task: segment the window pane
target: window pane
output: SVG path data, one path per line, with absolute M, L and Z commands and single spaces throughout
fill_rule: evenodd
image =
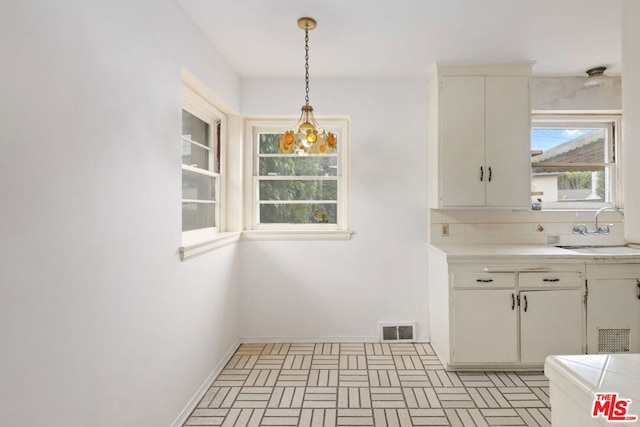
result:
M 203 228 L 216 226 L 215 221 L 215 204 L 197 203 L 182 203 L 182 231 L 188 231 Z
M 298 200 L 302 201 L 309 200 L 337 200 L 337 181 L 333 180 L 288 180 L 284 181 L 276 180 L 262 180 L 259 182 L 260 200 L 264 201 L 271 200 Z
M 578 127 L 574 128 L 558 127 L 556 128 L 533 128 L 531 133 L 532 165 L 532 203 L 534 207 L 562 207 L 562 203 L 579 202 L 587 202 L 602 203 L 611 201 L 611 183 L 608 163 L 608 137 L 607 130 L 603 128 Z
M 308 230 L 347 229 L 347 209 L 348 179 L 349 161 L 341 156 L 347 153 L 348 120 L 327 119 L 322 121 L 325 129 L 335 133 L 342 142 L 336 152 L 324 155 L 316 154 L 301 155 L 281 153 L 278 141 L 282 132 L 295 123 L 288 120 L 266 121 L 252 120 L 248 134 L 251 138 L 253 150 L 251 166 L 252 182 L 251 189 L 253 201 L 251 212 L 250 224 L 254 229 L 275 230 L 282 228 L 288 230 Z M 286 226 L 279 227 L 280 223 Z
M 210 146 L 210 141 L 209 124 L 188 112 L 182 109 L 182 135 L 192 140 L 208 147 Z
M 279 133 L 261 133 L 259 136 L 259 142 L 258 140 L 259 148 L 259 154 L 274 154 L 279 153 L 278 141 Z
M 182 174 L 182 199 L 199 200 L 215 200 L 216 196 L 215 191 L 215 182 L 216 178 L 210 176 L 192 172 L 183 169 Z
M 325 223 L 336 224 L 337 216 L 337 204 L 260 204 L 260 223 L 266 224 L 271 223 L 306 224 L 312 224 Z
M 337 176 L 337 157 L 325 155 L 323 156 L 293 156 L 271 157 L 263 157 L 259 158 L 259 175 L 264 176 Z
M 207 170 L 209 169 L 209 151 L 203 148 L 185 141 L 183 139 L 182 144 L 182 164 Z
M 544 163 L 592 163 L 604 164 L 607 160 L 605 155 L 606 129 L 591 129 L 587 128 L 577 129 L 562 129 L 538 128 L 532 130 L 531 138 L 532 144 L 532 155 L 531 162 L 537 164 L 534 173 L 545 172 Z M 581 170 L 589 170 L 588 165 Z M 558 173 L 558 168 L 553 171 Z
M 574 202 L 578 201 L 589 202 L 606 202 L 610 201 L 606 190 L 607 174 L 604 167 L 600 168 L 595 168 L 591 171 L 571 171 L 556 173 L 535 174 L 532 181 L 533 194 L 531 198 L 535 201 L 550 202 Z

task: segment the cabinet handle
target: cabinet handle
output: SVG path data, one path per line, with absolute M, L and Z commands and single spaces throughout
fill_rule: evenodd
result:
M 484 176 L 484 170 L 482 166 L 480 168 L 480 180 L 482 183 Z
M 640 298 L 640 279 L 636 279 L 638 291 L 638 295 L 637 296 L 639 300 Z
M 491 182 L 492 178 L 492 169 L 490 166 L 488 169 L 488 181 Z
M 493 279 L 476 279 L 477 282 L 484 283 L 489 283 L 493 282 Z
M 524 312 L 527 312 L 528 306 L 527 296 L 525 294 L 524 299 Z
M 511 294 L 512 298 L 512 305 L 511 307 L 513 311 L 515 308 L 515 294 L 513 293 Z
M 558 278 L 547 278 L 543 279 L 543 282 L 558 282 L 561 280 Z

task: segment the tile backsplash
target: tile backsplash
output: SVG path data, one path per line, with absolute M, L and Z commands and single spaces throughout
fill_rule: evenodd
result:
M 429 242 L 434 243 L 480 244 L 542 244 L 565 245 L 622 245 L 626 243 L 624 239 L 624 223 L 618 213 L 609 211 L 600 213 L 599 224 L 614 224 L 609 235 L 594 235 L 584 236 L 572 233 L 574 225 L 585 224 L 591 231 L 594 221 L 594 211 L 524 211 L 502 210 L 460 209 L 430 209 L 430 231 Z M 443 225 L 448 225 L 448 235 L 443 235 Z

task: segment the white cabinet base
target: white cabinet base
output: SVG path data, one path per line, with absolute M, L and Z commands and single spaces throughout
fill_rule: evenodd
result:
M 582 292 L 579 288 L 572 290 L 547 290 L 525 291 L 520 293 L 521 305 L 520 319 L 521 325 L 521 363 L 543 363 L 546 356 L 553 354 L 584 354 L 583 343 L 583 311 Z
M 514 262 L 501 262 L 491 257 L 449 262 L 447 254 L 430 245 L 429 256 L 429 306 L 431 343 L 446 370 L 540 370 L 548 354 L 580 354 L 584 352 L 584 265 L 573 261 L 560 263 L 551 259 L 532 258 L 529 262 L 525 259 Z
M 640 265 L 636 264 L 590 265 L 587 268 L 588 292 L 587 313 L 587 352 L 591 354 L 625 352 L 640 353 Z
M 453 359 L 459 363 L 516 363 L 518 358 L 517 339 L 517 310 L 514 290 L 454 290 L 454 334 Z M 513 300 L 513 309 L 510 307 Z

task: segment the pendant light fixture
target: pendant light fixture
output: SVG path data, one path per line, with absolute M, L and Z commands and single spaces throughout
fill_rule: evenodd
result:
M 594 87 L 603 85 L 606 82 L 607 78 L 604 74 L 606 67 L 596 67 L 586 71 L 588 76 L 582 84 L 586 87 Z
M 332 153 L 336 151 L 337 143 L 337 136 L 331 132 L 327 132 L 319 126 L 313 114 L 313 108 L 309 103 L 309 31 L 315 29 L 317 24 L 313 18 L 303 17 L 298 19 L 297 26 L 305 31 L 305 103 L 302 107 L 302 113 L 296 125 L 279 136 L 279 148 L 282 153 L 288 153 L 301 155 L 312 154 L 321 154 Z

